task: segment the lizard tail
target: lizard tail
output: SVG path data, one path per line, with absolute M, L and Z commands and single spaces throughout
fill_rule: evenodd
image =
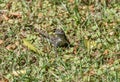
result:
M 36 28 L 35 27 L 35 32 L 38 32 L 40 37 L 40 35 L 46 38 L 50 39 L 49 34 L 48 34 L 44 31 L 40 29 Z

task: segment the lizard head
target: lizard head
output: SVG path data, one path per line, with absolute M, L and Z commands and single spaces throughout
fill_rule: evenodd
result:
M 58 28 L 56 29 L 55 30 L 55 34 L 58 35 L 64 35 L 66 33 L 62 30 L 64 29 Z

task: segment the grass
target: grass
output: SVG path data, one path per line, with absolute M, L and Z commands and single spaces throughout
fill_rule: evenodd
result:
M 120 2 L 116 0 L 110 1 L 109 0 L 97 2 L 98 1 L 74 0 L 18 0 L 0 0 L 0 58 L 0 81 L 19 82 L 119 82 L 120 80 L 120 24 L 119 26 L 120 18 Z M 42 37 L 38 37 L 34 31 L 35 27 L 41 28 L 45 30 L 51 34 L 53 30 L 58 27 L 63 28 L 67 36 L 71 43 L 75 47 L 65 48 L 58 48 L 56 53 L 54 47 L 51 46 L 47 40 Z

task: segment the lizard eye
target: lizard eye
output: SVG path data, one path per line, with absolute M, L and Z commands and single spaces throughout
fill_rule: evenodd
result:
M 57 28 L 53 29 L 53 32 L 57 31 L 56 30 L 56 29 Z

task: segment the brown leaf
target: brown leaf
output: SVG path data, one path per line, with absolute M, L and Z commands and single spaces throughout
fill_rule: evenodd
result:
M 9 9 L 9 11 L 12 6 L 12 2 L 8 2 L 6 5 L 6 9 Z
M 9 80 L 3 76 L 0 76 L 0 82 L 9 82 Z
M 10 13 L 10 17 L 19 18 L 23 17 L 22 16 L 20 12 L 13 12 L 15 13 Z
M 106 49 L 103 54 L 106 55 L 109 53 L 108 49 Z
M 39 13 L 38 16 L 40 18 L 44 17 L 43 16 L 43 13 Z
M 6 21 L 9 20 L 8 16 L 4 14 L 2 15 L 3 17 Z
M 89 7 L 90 11 L 94 12 L 95 10 L 94 5 L 90 5 Z
M 61 13 L 58 14 L 60 18 L 61 17 L 64 15 Z
M 5 48 L 8 50 L 14 50 L 16 47 L 16 45 L 14 44 L 10 44 Z
M 17 46 L 19 46 L 19 41 L 16 41 L 15 44 Z
M 25 1 L 31 2 L 33 0 L 27 0 Z
M 77 44 L 75 47 L 74 45 L 73 53 L 76 54 L 77 54 L 77 51 L 79 47 Z
M 0 44 L 4 43 L 3 42 L 3 40 L 0 40 Z
M 89 76 L 95 75 L 95 73 L 94 69 L 91 68 L 88 72 L 84 73 L 85 76 L 91 75 Z
M 89 74 L 90 75 L 94 75 L 95 73 L 96 72 L 92 69 L 90 69 Z
M 70 3 L 74 3 L 74 0 L 69 0 Z

